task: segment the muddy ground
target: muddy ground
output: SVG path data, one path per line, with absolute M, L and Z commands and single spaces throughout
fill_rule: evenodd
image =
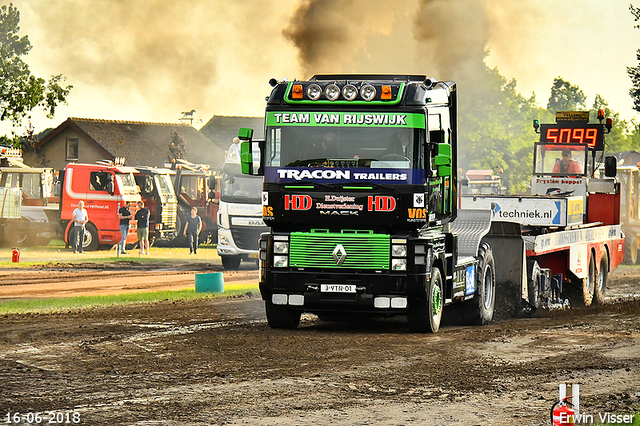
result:
M 54 314 L 0 316 L 0 424 L 29 424 L 12 414 L 45 413 L 39 424 L 53 419 L 92 425 L 549 425 L 549 410 L 558 395 L 558 384 L 570 381 L 581 385 L 581 413 L 593 416 L 594 423 L 605 413 L 631 414 L 640 412 L 640 267 L 621 267 L 610 276 L 608 306 L 536 313 L 534 317 L 503 320 L 484 327 L 445 326 L 435 335 L 409 333 L 403 318 L 348 324 L 322 322 L 307 314 L 298 330 L 272 330 L 267 326 L 260 297 L 256 293 L 230 299 L 208 299 L 102 308 Z

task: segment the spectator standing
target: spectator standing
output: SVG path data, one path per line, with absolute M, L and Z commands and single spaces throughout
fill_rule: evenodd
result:
M 72 214 L 73 226 L 71 236 L 72 234 L 72 242 L 73 254 L 78 252 L 83 253 L 84 234 L 85 226 L 88 221 L 88 213 L 84 207 L 84 201 L 80 200 L 78 203 L 78 207 L 74 210 Z
M 188 239 L 190 251 L 190 254 L 197 254 L 199 234 L 202 228 L 202 221 L 201 217 L 197 215 L 197 207 L 192 207 L 190 216 L 187 220 L 183 233 Z
M 137 220 L 137 233 L 139 245 L 140 255 L 144 254 L 149 255 L 149 220 L 150 212 L 145 206 L 144 201 L 138 201 L 138 210 L 135 215 L 135 220 Z
M 126 241 L 130 225 L 130 221 L 133 217 L 130 211 L 130 202 L 126 201 L 123 207 L 118 210 L 118 217 L 120 220 L 119 226 L 121 234 L 121 248 L 120 250 L 121 254 L 126 254 Z

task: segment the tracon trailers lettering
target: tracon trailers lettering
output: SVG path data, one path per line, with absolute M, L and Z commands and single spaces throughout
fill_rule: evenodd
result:
M 321 167 L 315 168 L 266 167 L 265 174 L 265 180 L 268 182 L 277 182 L 282 183 L 314 181 L 328 183 L 340 183 L 357 182 L 362 183 L 366 182 L 386 184 L 418 184 L 422 182 L 423 178 L 423 174 L 421 170 L 404 169 L 370 168 L 354 168 L 350 169 L 330 168 Z

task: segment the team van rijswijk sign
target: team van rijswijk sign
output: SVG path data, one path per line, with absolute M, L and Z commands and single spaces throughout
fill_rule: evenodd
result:
M 359 182 L 367 182 L 383 184 L 417 184 L 422 183 L 422 170 L 387 168 L 346 168 L 320 167 L 267 167 L 265 171 L 266 180 L 272 182 L 285 182 L 318 181 L 338 183 Z M 266 119 L 268 127 L 291 126 L 362 127 L 425 128 L 425 117 L 421 114 L 410 113 L 322 112 L 268 112 Z
M 267 121 L 267 126 L 292 125 L 309 126 L 355 126 L 378 127 L 390 127 L 425 128 L 425 115 L 414 113 L 380 113 L 358 112 L 351 113 L 345 112 L 268 112 L 266 117 Z

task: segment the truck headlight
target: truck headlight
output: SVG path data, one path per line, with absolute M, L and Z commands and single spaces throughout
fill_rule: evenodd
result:
M 289 250 L 289 244 L 288 242 L 280 241 L 274 241 L 274 253 L 281 254 L 288 254 Z
M 400 258 L 396 259 L 392 259 L 391 268 L 395 271 L 406 271 L 407 267 L 407 262 L 405 258 Z
M 391 253 L 393 257 L 406 257 L 407 253 L 407 245 L 405 244 L 393 244 L 391 247 Z
M 274 255 L 274 267 L 288 267 L 288 256 L 282 255 Z
M 229 241 L 227 237 L 225 236 L 219 236 L 219 244 L 222 245 L 229 245 Z

